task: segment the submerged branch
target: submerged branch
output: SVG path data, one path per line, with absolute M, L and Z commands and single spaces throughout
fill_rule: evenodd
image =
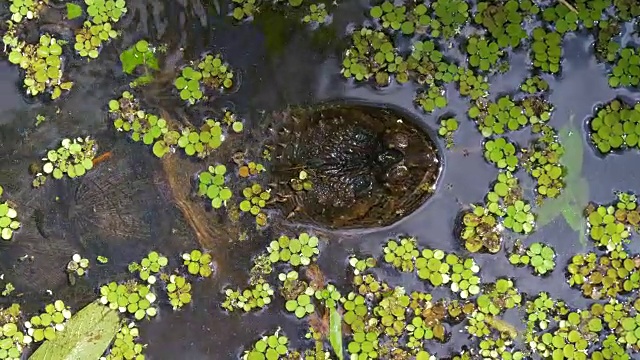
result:
M 565 6 L 571 11 L 577 14 L 579 14 L 578 10 L 574 7 L 566 0 L 558 0 L 559 2 Z

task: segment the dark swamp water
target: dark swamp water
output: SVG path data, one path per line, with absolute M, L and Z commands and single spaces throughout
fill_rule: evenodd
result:
M 416 237 L 420 245 L 468 255 L 452 230 L 462 205 L 481 201 L 498 170 L 484 160 L 481 149 L 483 138 L 466 116 L 469 102 L 453 90 L 448 92 L 448 106 L 427 115 L 415 107 L 413 100 L 416 87 L 411 82 L 401 86 L 394 83 L 383 90 L 345 80 L 340 73 L 343 51 L 347 46 L 347 29 L 364 21 L 370 5 L 365 1 L 348 1 L 331 8 L 333 22 L 314 32 L 300 23 L 298 15 L 264 12 L 251 22 L 235 25 L 226 14 L 227 4 L 193 0 L 139 1 L 128 2 L 128 13 L 118 25 L 123 35 L 106 45 L 98 58 L 88 63 L 79 59 L 69 60 L 64 70 L 75 83 L 71 92 L 53 103 L 27 100 L 19 86 L 21 78 L 17 67 L 0 57 L 0 182 L 9 198 L 17 204 L 22 226 L 11 242 L 0 242 L 0 273 L 17 288 L 12 296 L 0 299 L 1 303 L 19 302 L 27 312 L 37 311 L 43 304 L 61 298 L 76 310 L 97 297 L 94 289 L 107 282 L 127 278 L 126 265 L 143 257 L 153 248 L 173 257 L 199 246 L 193 229 L 173 201 L 161 164 L 148 148 L 117 133 L 107 117 L 106 106 L 132 79 L 122 72 L 118 54 L 141 38 L 168 45 L 168 55 L 160 65 L 170 70 L 210 50 L 221 53 L 241 77 L 237 91 L 196 107 L 189 114 L 212 108 L 230 107 L 243 119 L 247 128 L 258 126 L 264 112 L 276 111 L 289 105 L 318 103 L 327 100 L 348 99 L 387 104 L 409 112 L 434 134 L 438 131 L 436 120 L 444 114 L 454 114 L 460 123 L 453 150 L 444 150 L 444 140 L 437 138 L 445 163 L 434 196 L 415 212 L 391 226 L 381 229 L 328 233 L 318 261 L 328 279 L 347 288 L 348 256 L 355 253 L 380 256 L 385 240 L 406 234 Z M 225 313 L 220 307 L 223 287 L 245 287 L 252 258 L 277 234 L 269 231 L 253 234 L 250 240 L 239 243 L 220 235 L 208 246 L 217 264 L 215 276 L 194 283 L 192 304 L 175 313 L 165 304 L 156 319 L 140 322 L 142 342 L 149 344 L 144 354 L 150 359 L 235 359 L 261 335 L 281 326 L 295 346 L 303 344 L 306 323 L 283 311 L 283 300 L 278 298 L 265 310 L 242 315 Z M 562 76 L 544 76 L 551 86 L 550 102 L 555 106 L 550 125 L 560 129 L 573 115 L 584 143 L 583 175 L 589 184 L 591 202 L 610 203 L 614 190 L 638 192 L 640 188 L 640 161 L 635 150 L 601 158 L 589 145 L 585 129 L 586 119 L 592 115 L 595 107 L 620 95 L 633 103 L 640 100 L 639 92 L 608 87 L 606 66 L 596 62 L 591 44 L 593 37 L 584 33 L 566 35 L 563 45 Z M 579 237 L 560 216 L 525 239 L 526 243 L 541 241 L 555 247 L 557 268 L 550 277 L 536 277 L 528 269 L 511 267 L 504 254 L 472 254 L 481 269 L 482 281 L 490 282 L 501 276 L 513 276 L 519 291 L 534 295 L 543 290 L 577 308 L 590 302 L 567 284 L 562 270 L 573 254 L 590 249 L 579 242 Z M 28 166 L 65 137 L 90 135 L 99 140 L 100 152 L 109 151 L 114 155 L 81 179 L 50 181 L 41 189 L 32 189 Z M 509 54 L 510 71 L 490 77 L 490 99 L 513 92 L 530 71 L 526 50 Z M 74 253 L 80 253 L 93 262 L 89 275 L 70 288 L 63 268 Z M 440 359 L 468 343 L 461 324 L 451 329 L 453 339 L 442 345 L 429 342 L 428 349 Z M 392 285 L 402 285 L 409 291 L 430 289 L 416 278 L 383 268 L 378 273 Z M 164 103 L 178 112 L 183 104 L 174 98 Z M 521 178 L 524 188 L 533 190 L 533 182 L 525 173 Z M 98 254 L 109 258 L 108 264 L 100 265 L 92 261 Z M 36 128 L 34 124 L 37 113 L 48 119 Z M 638 40 L 627 30 L 624 41 Z M 7 7 L 2 3 L 2 19 L 7 17 Z M 452 49 L 450 56 L 460 59 L 459 51 Z

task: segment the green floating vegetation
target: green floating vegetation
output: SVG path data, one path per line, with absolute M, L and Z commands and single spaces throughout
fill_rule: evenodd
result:
M 459 33 L 462 27 L 467 21 L 469 17 L 469 4 L 464 0 L 435 0 L 431 5 L 434 14 L 434 18 L 438 20 L 441 25 L 441 35 L 446 39 L 450 39 Z
M 100 358 L 100 360 L 114 360 L 123 359 L 144 360 L 144 356 L 143 352 L 147 344 L 142 344 L 137 341 L 140 335 L 139 330 L 133 322 L 127 325 L 123 324 L 117 334 L 116 334 L 112 344 L 106 355 Z
M 316 260 L 316 257 L 319 253 L 318 245 L 320 240 L 316 237 L 303 232 L 298 235 L 298 237 L 290 237 L 283 235 L 276 240 L 272 241 L 267 248 L 269 259 L 272 264 L 279 262 L 283 262 L 288 263 L 292 266 L 296 267 L 301 265 L 306 266 L 310 264 Z
M 113 339 L 120 328 L 121 320 L 116 311 L 105 307 L 98 302 L 92 302 L 72 316 L 67 323 L 64 330 L 54 339 L 46 341 L 28 358 L 32 360 L 63 359 L 75 358 L 88 359 L 97 359 L 104 354 Z
M 274 291 L 270 285 L 262 280 L 259 280 L 253 287 L 242 290 L 234 290 L 229 288 L 224 291 L 226 297 L 224 302 L 221 305 L 222 308 L 230 312 L 237 310 L 243 310 L 245 313 L 256 309 L 260 309 L 271 303 L 272 299 L 274 295 Z
M 466 249 L 471 252 L 478 252 L 485 249 L 491 253 L 496 253 L 501 249 L 502 237 L 498 227 L 498 218 L 486 208 L 482 206 L 477 206 L 473 205 L 472 211 L 465 213 L 462 217 L 462 223 L 464 227 L 461 231 L 460 237 L 464 242 Z
M 290 312 L 295 314 L 296 317 L 300 319 L 307 315 L 315 312 L 315 307 L 312 301 L 312 297 L 315 293 L 314 289 L 308 286 L 304 291 L 304 292 L 298 295 L 295 299 L 287 300 L 285 304 L 285 309 Z
M 30 336 L 21 331 L 20 326 L 21 311 L 18 304 L 13 304 L 10 306 L 0 310 L 0 345 L 0 355 L 3 359 L 16 360 L 20 359 L 25 346 L 29 345 L 33 340 Z
M 83 257 L 79 254 L 74 254 L 71 260 L 67 263 L 66 270 L 70 285 L 75 285 L 76 281 L 76 276 L 81 277 L 86 275 L 89 267 L 89 260 Z
M 499 47 L 497 43 L 480 37 L 475 36 L 468 38 L 465 50 L 469 56 L 468 59 L 469 65 L 475 68 L 478 68 L 483 71 L 489 71 L 498 61 L 503 54 L 503 52 Z
M 533 30 L 532 35 L 533 41 L 531 45 L 531 57 L 534 68 L 538 68 L 543 72 L 555 74 L 561 71 L 560 61 L 562 56 L 562 48 L 561 44 L 562 40 L 562 36 L 558 32 L 548 31 L 541 27 L 538 27 Z
M 549 85 L 540 75 L 537 75 L 526 78 L 520 86 L 520 88 L 523 92 L 533 95 L 541 92 L 545 92 L 549 90 Z
M 414 98 L 414 102 L 420 106 L 425 112 L 430 113 L 437 109 L 445 108 L 447 105 L 447 101 L 444 87 L 434 86 L 429 86 L 426 91 L 418 92 Z
M 72 3 L 66 3 L 67 14 L 67 19 L 72 20 L 79 17 L 83 15 L 83 9 L 79 5 Z
M 454 118 L 441 118 L 438 131 L 438 135 L 444 138 L 446 142 L 446 148 L 449 149 L 454 146 L 454 133 L 458 130 L 459 126 L 458 121 Z
M 264 189 L 259 183 L 253 183 L 251 186 L 244 188 L 242 193 L 244 198 L 239 205 L 239 209 L 244 213 L 249 213 L 255 217 L 256 225 L 262 227 L 267 225 L 267 214 L 261 210 L 266 206 L 266 203 L 271 197 L 270 189 Z
M 65 43 L 47 34 L 40 35 L 39 43 L 34 45 L 21 42 L 12 48 L 8 58 L 11 63 L 18 65 L 25 71 L 25 77 L 23 81 L 23 85 L 29 95 L 34 96 L 47 92 L 49 92 L 51 99 L 55 99 L 61 96 L 63 90 L 68 92 L 72 87 L 74 82 L 62 81 L 62 45 Z
M 253 17 L 254 13 L 257 11 L 258 5 L 259 0 L 232 0 L 233 6 L 231 16 L 238 21 Z
M 287 337 L 279 334 L 280 330 L 279 328 L 273 335 L 266 335 L 254 343 L 250 350 L 245 350 L 242 359 L 245 360 L 275 360 L 287 358 L 286 356 L 289 352 L 287 345 L 289 341 Z
M 193 66 L 187 66 L 182 69 L 181 73 L 174 82 L 174 85 L 178 91 L 181 99 L 187 101 L 191 104 L 195 104 L 198 101 L 205 98 L 203 90 L 203 86 L 214 90 L 221 91 L 232 87 L 234 75 L 227 63 L 223 63 L 221 56 L 219 54 L 215 55 L 208 54 L 200 61 Z
M 510 47 L 517 48 L 523 40 L 527 38 L 527 34 L 522 24 L 527 17 L 538 14 L 540 10 L 536 4 L 530 0 L 519 1 L 515 0 L 499 1 L 482 1 L 478 2 L 474 18 L 474 22 L 481 25 L 488 30 L 491 35 L 497 42 L 502 49 Z
M 122 64 L 123 73 L 132 74 L 137 67 L 142 66 L 145 68 L 145 74 L 149 74 L 147 69 L 159 70 L 158 60 L 155 54 L 159 49 L 151 46 L 146 40 L 142 39 L 137 42 L 127 49 L 122 52 L 119 57 Z M 144 82 L 144 80 L 138 80 L 137 83 Z
M 157 157 L 162 158 L 167 154 L 174 152 L 176 148 L 182 148 L 188 156 L 196 156 L 200 158 L 205 158 L 221 145 L 225 138 L 225 132 L 222 127 L 225 123 L 235 132 L 241 132 L 243 127 L 241 122 L 230 112 L 226 112 L 222 121 L 211 119 L 205 119 L 203 125 L 198 129 L 191 127 L 181 127 L 177 124 L 161 117 L 148 113 L 141 109 L 139 102 L 130 91 L 124 91 L 119 99 L 109 100 L 109 112 L 113 120 L 114 127 L 119 131 L 130 133 L 131 139 L 136 142 L 142 142 L 146 145 L 152 146 L 152 151 Z
M 389 84 L 392 75 L 401 73 L 405 71 L 407 66 L 402 57 L 397 52 L 389 36 L 382 32 L 366 28 L 362 28 L 359 30 L 354 31 L 351 37 L 352 46 L 345 51 L 341 72 L 345 78 L 353 78 L 358 81 L 368 80 L 373 78 L 378 86 L 385 86 Z M 396 80 L 401 83 L 409 80 L 405 76 L 398 76 Z
M 96 154 L 97 148 L 97 144 L 91 137 L 87 136 L 84 139 L 80 137 L 73 139 L 64 138 L 61 142 L 61 146 L 55 150 L 49 150 L 43 159 L 44 163 L 41 168 L 37 169 L 35 178 L 32 183 L 35 188 L 43 186 L 49 174 L 55 179 L 61 179 L 66 175 L 70 178 L 80 177 L 93 168 L 93 160 Z
M 632 107 L 619 99 L 614 99 L 597 110 L 595 116 L 589 120 L 589 125 L 590 133 L 589 137 L 592 143 L 598 150 L 602 154 L 608 154 L 615 151 L 628 149 L 636 147 L 640 147 L 639 141 L 640 137 L 640 103 L 636 104 Z
M 0 204 L 0 237 L 4 240 L 8 241 L 12 239 L 15 231 L 21 228 L 21 224 L 18 220 L 18 213 L 15 204 L 9 201 L 5 201 Z M 3 194 L 4 190 L 2 186 L 0 186 L 0 198 Z
M 561 158 L 564 154 L 564 148 L 559 141 L 555 130 L 547 125 L 543 125 L 537 129 L 533 128 L 534 132 L 540 134 L 538 138 L 532 142 L 528 148 L 522 150 L 523 155 L 522 158 L 525 171 L 531 175 L 536 181 L 536 190 L 539 203 L 542 198 L 557 198 L 566 186 L 565 177 L 567 176 L 566 167 L 560 162 Z
M 518 244 L 514 247 L 514 251 L 509 255 L 509 262 L 514 265 L 518 266 L 521 265 L 529 265 L 537 275 L 544 275 L 553 271 L 555 267 L 555 252 L 552 247 L 538 242 L 534 242 L 526 249 L 522 246 Z
M 505 169 L 511 172 L 515 171 L 518 165 L 518 159 L 516 146 L 505 137 L 501 137 L 489 140 L 484 143 L 484 155 L 485 159 L 496 166 L 501 169 Z
M 242 178 L 246 178 L 251 176 L 255 176 L 261 173 L 262 172 L 266 171 L 266 168 L 262 164 L 251 161 L 247 163 L 237 164 L 240 165 L 238 169 L 238 176 Z
M 588 222 L 588 234 L 598 247 L 604 248 L 608 251 L 620 249 L 624 242 L 630 240 L 631 232 L 634 231 L 638 234 L 640 227 L 640 212 L 638 209 L 638 201 L 636 195 L 629 193 L 618 193 L 616 202 L 610 205 L 589 204 L 585 212 Z
M 462 258 L 452 253 L 447 254 L 443 250 L 426 248 L 421 250 L 416 247 L 416 238 L 404 237 L 397 240 L 389 240 L 383 248 L 384 261 L 400 271 L 405 272 L 416 272 L 417 276 L 422 280 L 430 282 L 432 286 L 449 286 L 454 293 L 458 293 L 461 298 L 465 299 L 473 295 L 477 295 L 480 290 L 479 285 L 480 279 L 477 273 L 481 270 L 472 258 Z
M 569 285 L 581 289 L 583 296 L 594 299 L 609 298 L 615 299 L 619 294 L 627 294 L 640 288 L 640 267 L 632 257 L 623 250 L 614 250 L 608 254 L 599 256 L 593 252 L 574 255 L 567 267 Z
M 191 283 L 183 277 L 178 275 L 173 274 L 168 277 L 168 281 L 166 286 L 166 290 L 169 298 L 170 303 L 174 310 L 181 308 L 187 304 L 191 303 Z
M 310 4 L 309 7 L 308 14 L 303 17 L 302 21 L 305 23 L 309 23 L 324 24 L 329 19 L 329 14 L 324 3 L 317 4 Z
M 46 1 L 30 0 L 11 0 L 10 3 L 9 9 L 11 13 L 11 21 L 15 23 L 20 23 L 23 19 L 30 20 L 37 19 L 40 12 L 46 4 Z
M 123 284 L 112 282 L 104 286 L 100 287 L 100 303 L 107 306 L 113 310 L 117 310 L 121 313 L 126 313 L 130 314 L 137 320 L 141 320 L 145 318 L 157 316 L 157 309 L 153 305 L 157 298 L 148 285 L 139 284 L 134 280 L 130 280 Z
M 620 55 L 612 69 L 611 73 L 609 76 L 609 85 L 614 88 L 621 87 L 637 87 L 640 83 L 640 52 L 633 48 L 625 48 L 620 51 Z
M 152 286 L 157 280 L 155 274 L 159 274 L 162 269 L 168 265 L 168 259 L 164 256 L 155 251 L 151 251 L 147 256 L 140 261 L 140 263 L 134 262 L 128 265 L 129 272 L 133 273 L 137 272 L 141 280 L 146 282 Z
M 37 315 L 33 316 L 24 324 L 27 330 L 27 334 L 32 338 L 33 342 L 41 342 L 45 340 L 53 340 L 57 338 L 57 333 L 61 332 L 65 329 L 65 325 L 72 315 L 68 307 L 61 300 L 57 300 L 53 303 L 45 306 L 45 311 Z
M 126 0 L 114 0 L 110 1 L 100 0 L 83 0 L 87 7 L 86 12 L 89 18 L 83 23 L 83 27 L 76 32 L 74 48 L 81 57 L 87 57 L 91 59 L 97 58 L 103 45 L 112 39 L 118 38 L 119 34 L 113 27 L 127 11 Z
M 395 6 L 392 1 L 384 1 L 382 4 L 374 6 L 370 9 L 369 14 L 372 18 L 378 20 L 383 28 L 396 31 L 400 31 L 406 35 L 410 35 L 417 31 L 423 34 L 430 27 L 432 30 L 432 34 L 438 34 L 440 25 L 437 21 L 433 21 L 431 17 L 427 14 L 428 9 L 426 5 L 421 3 L 412 3 Z
M 475 121 L 479 129 L 483 136 L 488 137 L 495 135 L 501 135 L 510 131 L 515 131 L 527 126 L 539 126 L 550 119 L 552 109 L 550 104 L 540 97 L 534 96 L 530 96 L 520 101 L 515 102 L 508 96 L 502 96 L 495 102 L 488 102 L 482 99 L 475 101 L 468 111 L 468 116 Z
M 198 195 L 209 199 L 211 205 L 215 210 L 227 205 L 226 203 L 232 196 L 232 192 L 225 184 L 225 180 L 226 166 L 219 164 L 214 166 L 209 166 L 208 170 L 201 172 L 198 176 Z
M 189 274 L 205 278 L 209 277 L 213 274 L 212 265 L 212 256 L 208 253 L 204 253 L 199 250 L 195 249 L 190 252 L 182 254 L 183 264 L 186 267 Z

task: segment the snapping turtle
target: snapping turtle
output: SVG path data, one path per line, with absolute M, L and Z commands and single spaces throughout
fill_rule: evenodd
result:
M 403 114 L 396 110 L 359 103 L 326 103 L 306 108 L 299 107 L 270 115 L 271 133 L 267 141 L 272 143 L 270 177 L 279 208 L 288 217 L 295 221 L 314 224 L 330 228 L 362 228 L 389 225 L 417 209 L 433 192 L 441 167 L 438 150 L 428 133 L 414 124 Z

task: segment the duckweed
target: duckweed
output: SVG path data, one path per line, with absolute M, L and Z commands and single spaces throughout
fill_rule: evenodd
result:
M 497 63 L 503 53 L 496 42 L 482 38 L 475 36 L 477 37 L 471 37 L 467 40 L 466 51 L 469 56 L 468 60 L 471 67 L 478 68 L 483 71 L 489 71 L 491 67 Z
M 266 206 L 266 202 L 271 198 L 270 190 L 268 189 L 264 190 L 261 185 L 257 183 L 253 183 L 251 186 L 243 189 L 243 195 L 245 199 L 240 202 L 239 209 L 243 212 L 247 212 L 256 217 L 256 224 L 259 226 L 266 226 L 267 222 L 267 215 L 261 210 Z
M 494 164 L 501 169 L 506 169 L 510 171 L 515 171 L 518 165 L 518 159 L 516 151 L 517 150 L 514 144 L 508 141 L 507 137 L 501 137 L 485 142 L 484 147 L 485 149 L 484 156 L 486 160 Z
M 242 20 L 253 17 L 253 15 L 257 9 L 257 0 L 232 0 L 233 6 L 231 14 L 234 19 L 239 21 Z
M 212 267 L 212 256 L 208 253 L 204 253 L 201 251 L 196 249 L 188 253 L 182 254 L 183 263 L 186 267 L 189 274 L 198 276 L 206 278 L 211 276 L 213 272 Z
M 154 317 L 157 313 L 157 308 L 152 306 L 157 298 L 148 285 L 139 284 L 134 280 L 121 284 L 114 282 L 104 285 L 100 289 L 100 302 L 105 305 L 114 310 L 118 310 L 119 312 L 131 314 L 137 320 L 141 320 L 147 317 Z
M 203 59 L 198 62 L 197 66 L 202 75 L 202 83 L 207 87 L 214 90 L 221 91 L 232 88 L 234 84 L 234 74 L 228 63 L 224 63 L 220 54 L 207 54 Z
M 185 305 L 191 302 L 191 283 L 183 277 L 178 275 L 172 274 L 171 276 L 170 274 L 166 288 L 170 303 L 174 310 L 181 308 Z
M 155 251 L 151 251 L 149 254 L 138 263 L 134 262 L 129 265 L 129 270 L 131 273 L 138 272 L 140 279 L 146 282 L 151 285 L 155 283 L 157 279 L 155 275 L 159 273 L 164 267 L 168 265 L 168 259 L 164 256 Z
M 592 252 L 585 254 L 578 254 L 572 257 L 570 264 L 566 267 L 569 275 L 568 282 L 571 286 L 580 288 L 585 297 L 596 299 L 605 298 L 614 298 L 621 293 L 627 293 L 640 287 L 640 274 L 639 267 L 635 258 L 630 258 L 628 254 L 622 250 L 613 251 L 607 256 L 599 256 Z
M 405 72 L 407 66 L 403 59 L 397 52 L 388 36 L 382 32 L 366 28 L 354 31 L 351 38 L 352 46 L 345 51 L 342 66 L 341 72 L 345 78 L 353 78 L 358 81 L 368 80 L 373 77 L 379 86 L 385 86 L 389 84 L 391 75 Z M 398 82 L 404 82 L 408 80 L 405 75 L 396 77 Z
M 283 359 L 288 352 L 287 346 L 289 341 L 287 337 L 283 335 L 279 335 L 279 329 L 273 334 L 264 336 L 253 344 L 251 350 L 246 350 L 243 355 L 243 360 L 274 360 Z
M 328 19 L 329 15 L 327 11 L 326 6 L 323 2 L 318 4 L 310 4 L 309 7 L 308 14 L 304 16 L 302 21 L 305 23 L 314 23 L 321 24 L 325 23 Z
M 27 345 L 33 341 L 31 337 L 22 332 L 19 328 L 19 318 L 21 314 L 19 305 L 14 304 L 9 307 L 1 310 L 2 320 L 0 323 L 0 358 L 4 359 L 15 360 L 20 359 L 25 345 Z
M 315 258 L 319 253 L 318 245 L 320 240 L 316 237 L 303 232 L 296 238 L 291 238 L 284 235 L 280 236 L 277 240 L 272 240 L 267 249 L 271 263 L 286 262 L 294 266 L 306 266 L 317 259 Z
M 438 135 L 444 138 L 446 142 L 446 146 L 448 149 L 454 147 L 454 140 L 453 138 L 454 134 L 458 129 L 459 125 L 458 121 L 454 118 L 444 118 L 440 120 L 440 125 L 438 131 Z
M 89 260 L 83 257 L 79 254 L 74 254 L 69 262 L 66 267 L 66 271 L 68 275 L 71 286 L 75 284 L 75 275 L 80 277 L 85 276 L 87 272 L 89 267 Z
M 312 287 L 307 287 L 304 292 L 298 295 L 296 299 L 286 301 L 285 305 L 285 309 L 290 312 L 294 313 L 297 318 L 302 318 L 309 314 L 313 313 L 315 311 L 315 307 L 312 301 L 315 292 Z
M 251 176 L 255 176 L 261 173 L 262 172 L 266 171 L 265 167 L 262 164 L 251 161 L 252 162 L 245 163 L 240 166 L 238 170 L 238 175 L 243 178 L 249 177 Z
M 444 88 L 437 86 L 429 86 L 426 91 L 421 92 L 417 93 L 414 102 L 418 104 L 425 112 L 430 113 L 437 109 L 443 108 L 447 106 L 447 102 Z
M 221 307 L 230 312 L 232 312 L 238 309 L 248 312 L 257 309 L 262 308 L 267 305 L 270 304 L 274 294 L 274 291 L 268 283 L 264 282 L 264 280 L 260 280 L 252 288 L 248 288 L 242 291 L 238 290 L 228 289 L 225 290 L 225 300 L 221 305 Z
M 504 2 L 482 1 L 478 2 L 474 20 L 476 24 L 480 24 L 486 28 L 501 48 L 505 48 L 509 47 L 516 48 L 527 36 L 526 31 L 522 25 L 523 20 L 529 15 L 534 15 L 539 12 L 539 8 L 530 0 L 518 1 L 514 0 L 502 1 Z
M 536 274 L 543 275 L 552 271 L 555 267 L 555 252 L 551 247 L 541 243 L 537 242 L 531 244 L 528 248 L 525 253 L 518 251 L 509 256 L 509 261 L 514 265 L 530 265 Z
M 89 19 L 83 23 L 83 27 L 76 34 L 74 48 L 80 56 L 92 59 L 97 58 L 101 49 L 103 44 L 111 39 L 117 38 L 119 34 L 113 27 L 122 17 L 127 11 L 125 0 L 110 1 L 96 0 L 84 0 L 87 7 L 87 12 Z
M 471 252 L 477 252 L 485 249 L 491 253 L 495 253 L 500 250 L 502 242 L 502 237 L 497 226 L 498 222 L 495 216 L 487 208 L 480 206 L 474 206 L 472 210 L 466 213 L 462 216 L 463 229 L 461 230 L 460 237 L 464 242 L 465 248 Z
M 541 76 L 537 75 L 528 78 L 520 85 L 520 89 L 524 92 L 530 94 L 534 94 L 546 91 L 550 88 L 548 84 Z
M 531 175 L 537 181 L 536 190 L 539 197 L 544 198 L 557 198 L 565 187 L 566 167 L 559 162 L 564 153 L 564 149 L 558 140 L 556 132 L 548 126 L 543 125 L 538 132 L 542 135 L 531 143 L 528 149 L 523 149 L 523 161 L 525 171 Z
M 100 358 L 100 360 L 112 360 L 125 359 L 144 360 L 144 356 L 143 352 L 147 344 L 142 344 L 137 342 L 139 336 L 139 330 L 133 322 L 127 325 L 123 324 L 117 334 L 110 349 L 106 355 Z
M 0 237 L 4 240 L 8 241 L 12 239 L 15 231 L 21 227 L 21 223 L 17 220 L 18 214 L 14 204 L 9 201 L 4 202 L 0 203 Z M 0 195 L 1 197 L 4 191 L 1 185 L 0 188 Z
M 31 317 L 29 321 L 25 322 L 25 326 L 27 329 L 27 333 L 36 343 L 46 340 L 51 340 L 56 338 L 56 332 L 64 331 L 64 326 L 67 320 L 71 318 L 71 313 L 68 306 L 66 306 L 63 301 L 57 300 L 53 303 L 45 306 L 45 311 L 37 315 Z
M 47 2 L 35 0 L 11 0 L 10 3 L 9 9 L 11 13 L 11 20 L 15 23 L 20 23 L 23 19 L 30 20 L 37 19 L 40 11 Z
M 551 31 L 546 31 L 543 27 L 538 27 L 533 30 L 532 35 L 533 41 L 531 47 L 531 57 L 534 67 L 548 73 L 555 74 L 560 71 L 560 62 L 562 54 L 562 49 L 561 45 L 562 37 L 559 33 Z
M 637 231 L 640 221 L 640 213 L 637 208 L 638 204 L 636 196 L 630 193 L 618 193 L 616 202 L 608 206 L 593 204 L 589 204 L 585 212 L 587 217 L 590 237 L 595 241 L 597 246 L 606 248 L 609 252 L 619 248 L 624 240 L 625 241 L 630 237 L 632 228 Z
M 527 98 L 517 103 L 512 100 L 509 96 L 503 96 L 495 102 L 487 102 L 479 98 L 468 110 L 468 116 L 475 121 L 479 129 L 483 136 L 488 137 L 494 135 L 501 135 L 509 131 L 515 131 L 529 125 L 534 125 L 546 122 L 550 119 L 551 113 L 551 108 L 546 102 L 538 98 Z
M 198 176 L 198 195 L 209 199 L 211 205 L 215 210 L 227 205 L 226 203 L 232 196 L 232 192 L 225 184 L 225 180 L 226 166 L 219 164 L 215 166 L 209 166 L 207 171 L 201 172 Z
M 406 35 L 410 35 L 417 31 L 424 32 L 431 24 L 435 32 L 439 27 L 439 23 L 433 23 L 431 18 L 427 15 L 428 7 L 424 4 L 418 4 L 411 6 L 414 4 L 394 6 L 393 2 L 385 1 L 380 5 L 374 6 L 370 9 L 369 14 L 372 18 L 378 20 L 383 28 L 392 30 L 399 31 Z
M 637 87 L 640 83 L 640 54 L 634 48 L 625 48 L 620 51 L 620 55 L 612 69 L 612 71 L 609 77 L 609 85 L 614 88 L 621 87 Z
M 73 85 L 73 82 L 66 82 L 62 81 L 62 46 L 64 43 L 47 34 L 40 35 L 39 43 L 36 45 L 22 43 L 12 49 L 8 58 L 11 63 L 18 65 L 25 70 L 25 76 L 23 85 L 29 95 L 34 96 L 48 91 L 52 100 L 61 96 L 63 90 L 70 90 Z
M 33 187 L 38 187 L 43 186 L 47 178 L 47 175 L 51 175 L 55 179 L 61 179 L 66 175 L 70 178 L 80 177 L 93 168 L 93 160 L 96 154 L 97 146 L 95 140 L 88 136 L 84 138 L 79 137 L 72 140 L 67 138 L 63 139 L 59 148 L 55 150 L 49 150 L 43 159 L 44 163 L 32 183 Z
M 448 40 L 458 34 L 461 28 L 467 20 L 469 16 L 469 4 L 464 0 L 437 0 L 431 4 L 435 17 L 441 24 L 441 35 Z
M 618 99 L 614 99 L 597 110 L 593 118 L 589 120 L 590 133 L 589 137 L 593 145 L 597 148 L 599 152 L 605 155 L 614 151 L 640 147 L 639 141 L 640 133 L 640 103 L 632 107 Z

